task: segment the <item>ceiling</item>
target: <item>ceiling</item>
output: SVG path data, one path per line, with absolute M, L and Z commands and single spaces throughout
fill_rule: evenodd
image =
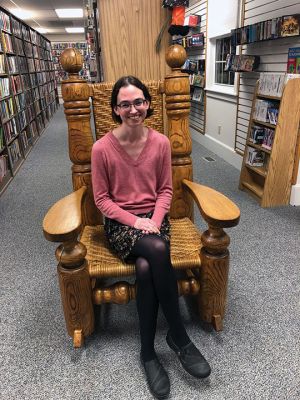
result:
M 33 12 L 33 19 L 23 20 L 29 25 L 35 29 L 39 27 L 47 29 L 47 33 L 44 34 L 44 36 L 61 34 L 68 35 L 64 28 L 67 27 L 84 27 L 84 18 L 68 19 L 60 19 L 55 12 L 55 8 L 83 8 L 85 11 L 85 4 L 89 2 L 88 0 L 13 0 L 1 0 L 1 6 L 9 11 L 16 8 L 20 8 Z

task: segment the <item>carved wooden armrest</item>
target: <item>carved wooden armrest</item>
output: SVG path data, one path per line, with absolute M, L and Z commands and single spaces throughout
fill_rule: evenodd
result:
M 82 202 L 88 189 L 84 186 L 78 190 L 63 198 L 52 206 L 47 213 L 43 221 L 43 231 L 46 239 L 53 242 L 67 242 L 75 239 L 81 231 L 82 225 L 82 219 L 81 208 Z
M 211 188 L 184 179 L 183 184 L 195 201 L 203 218 L 210 226 L 222 228 L 232 227 L 237 225 L 239 221 L 240 217 L 240 211 L 236 204 L 229 199 L 224 195 Z

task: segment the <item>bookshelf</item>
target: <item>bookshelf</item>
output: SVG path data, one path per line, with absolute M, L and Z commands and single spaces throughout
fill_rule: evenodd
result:
M 4 9 L 0 7 L 0 196 L 20 167 L 51 117 L 57 108 L 58 100 L 54 71 L 51 55 L 50 42 L 36 31 Z
M 284 74 L 262 74 L 257 83 L 253 99 L 246 143 L 240 177 L 239 188 L 244 190 L 257 199 L 262 207 L 282 206 L 289 204 L 291 188 L 297 160 L 297 141 L 299 144 L 300 102 L 300 76 Z

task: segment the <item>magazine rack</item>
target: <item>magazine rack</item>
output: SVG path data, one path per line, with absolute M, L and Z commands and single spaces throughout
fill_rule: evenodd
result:
M 61 243 L 56 251 L 59 281 L 64 314 L 69 335 L 73 337 L 74 346 L 79 347 L 83 344 L 84 338 L 94 331 L 94 304 L 114 303 L 123 304 L 135 298 L 135 285 L 124 281 L 124 277 L 135 274 L 134 265 L 122 263 L 110 250 L 104 236 L 102 218 L 93 201 L 91 182 L 91 167 L 90 160 L 93 138 L 90 123 L 90 96 L 93 102 L 96 137 L 100 138 L 115 125 L 111 119 L 110 98 L 112 83 L 89 84 L 77 77 L 82 65 L 81 55 L 74 49 L 66 49 L 61 58 L 61 63 L 69 75 L 69 79 L 62 82 L 62 93 L 68 126 L 70 158 L 72 162 L 73 193 L 56 203 L 48 212 L 44 219 L 43 226 L 44 235 L 48 240 Z M 223 195 L 210 188 L 192 182 L 191 140 L 189 130 L 190 91 L 188 75 L 179 71 L 186 58 L 185 50 L 180 45 L 174 45 L 168 49 L 166 57 L 168 65 L 172 68 L 172 73 L 161 82 L 146 82 L 152 96 L 152 106 L 157 113 L 146 121 L 156 130 L 164 132 L 164 104 L 168 120 L 166 132 L 171 142 L 174 195 L 170 213 L 171 221 L 171 258 L 173 267 L 183 273 L 178 282 L 179 294 L 192 294 L 197 298 L 199 311 L 202 319 L 212 324 L 218 330 L 222 329 L 222 322 L 225 310 L 229 261 L 229 238 L 223 229 L 237 225 L 239 221 L 240 211 L 234 203 Z M 193 221 L 193 198 L 199 208 L 202 216 L 208 225 L 208 229 L 201 235 Z M 110 278 L 121 278 L 120 282 L 109 285 L 106 280 Z

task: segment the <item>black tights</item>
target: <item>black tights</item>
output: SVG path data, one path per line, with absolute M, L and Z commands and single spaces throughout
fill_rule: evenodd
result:
M 154 339 L 155 335 L 158 309 L 160 303 L 162 310 L 169 325 L 171 335 L 175 343 L 180 347 L 188 344 L 190 340 L 183 325 L 179 310 L 177 282 L 174 270 L 170 261 L 170 254 L 169 245 L 162 239 L 155 235 L 147 235 L 138 241 L 133 248 L 131 253 L 136 259 L 137 294 L 136 299 L 140 325 L 141 343 L 141 353 L 144 361 L 148 361 L 154 358 Z

